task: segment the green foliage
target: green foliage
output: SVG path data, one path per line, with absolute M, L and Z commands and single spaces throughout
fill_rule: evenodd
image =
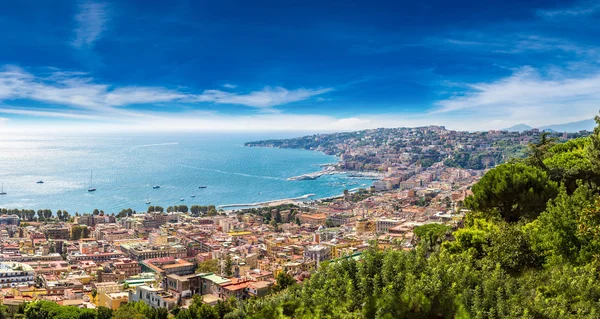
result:
M 192 215 L 197 216 L 204 215 L 213 216 L 217 215 L 217 210 L 215 206 L 213 205 L 206 206 L 192 205 L 189 211 L 190 211 Z M 187 213 L 187 209 L 186 207 L 186 211 Z
M 289 287 L 295 284 L 296 284 L 296 280 L 289 274 L 283 271 L 278 274 L 276 278 L 277 282 L 273 289 L 276 292 L 284 290 Z
M 417 227 L 414 229 L 414 233 L 420 241 L 426 241 L 430 245 L 436 245 L 439 243 L 451 232 L 452 228 L 448 226 L 441 224 L 433 223 Z
M 580 186 L 572 195 L 568 195 L 567 191 L 565 187 L 561 188 L 560 192 L 556 199 L 550 201 L 546 210 L 534 221 L 525 226 L 526 231 L 532 239 L 533 248 L 536 253 L 546 256 L 547 260 L 558 263 L 567 262 L 579 263 L 589 261 L 589 256 L 585 256 L 585 252 L 590 249 L 583 249 L 587 242 L 579 234 L 579 221 L 583 212 L 592 206 L 595 196 L 594 192 L 588 186 Z
M 72 319 L 95 319 L 97 314 L 95 310 L 89 309 L 82 309 L 72 306 L 61 306 L 54 302 L 48 301 L 35 301 L 27 305 L 25 311 L 25 318 L 30 319 L 45 319 L 49 318 Z
M 90 231 L 87 226 L 83 225 L 76 225 L 71 228 L 71 239 L 74 240 L 78 240 L 82 238 L 89 238 L 90 232 Z
M 232 262 L 231 255 L 227 254 L 226 258 L 224 262 L 224 272 L 225 276 L 231 276 L 233 275 Z
M 105 307 L 103 306 L 99 306 L 97 309 L 97 314 L 96 319 L 111 319 L 113 314 L 113 310 L 110 308 Z
M 219 264 L 217 259 L 209 259 L 198 264 L 198 267 L 196 271 L 198 273 L 218 273 L 220 270 Z
M 546 207 L 547 201 L 555 197 L 558 191 L 557 183 L 550 180 L 545 172 L 538 168 L 519 163 L 501 165 L 487 172 L 478 183 L 472 187 L 473 195 L 467 198 L 465 204 L 473 210 L 486 213 L 490 216 L 498 215 L 508 222 L 516 222 L 522 219 L 535 219 Z
M 598 185 L 600 181 L 600 174 L 595 170 L 588 154 L 590 142 L 590 138 L 579 138 L 560 144 L 558 144 L 549 149 L 550 156 L 547 157 L 542 161 L 552 179 L 565 185 L 569 194 L 575 191 L 578 186 L 578 181 L 585 181 L 589 185 Z

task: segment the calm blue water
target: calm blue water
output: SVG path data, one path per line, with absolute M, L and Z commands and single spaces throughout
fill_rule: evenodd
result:
M 338 160 L 334 157 L 311 151 L 244 147 L 243 142 L 275 136 L 195 134 L 152 137 L 80 137 L 9 139 L 0 139 L 0 180 L 7 195 L 0 196 L 0 207 L 12 208 L 68 210 L 71 214 L 89 212 L 95 208 L 111 213 L 128 207 L 143 212 L 147 209 L 146 199 L 149 195 L 152 205 L 168 206 L 183 204 L 215 205 L 251 203 L 314 194 L 319 198 L 341 194 L 345 188 L 354 188 L 371 182 L 364 180 L 351 180 L 342 175 L 327 176 L 311 181 L 287 181 L 286 178 L 320 170 L 319 164 L 334 163 Z M 87 192 L 93 170 L 93 185 L 98 191 L 91 193 Z M 156 184 L 160 185 L 161 189 L 151 189 Z M 207 189 L 197 189 L 201 185 L 207 185 Z M 35 184 L 39 180 L 43 180 L 45 184 Z

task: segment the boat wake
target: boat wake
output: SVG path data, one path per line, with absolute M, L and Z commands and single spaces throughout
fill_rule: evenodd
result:
M 188 168 L 199 170 L 215 172 L 223 174 L 232 175 L 242 176 L 247 177 L 257 178 L 273 180 L 283 180 L 285 179 L 275 177 L 258 175 L 247 174 L 243 173 L 231 172 L 215 169 L 196 167 L 183 164 L 177 164 L 177 165 Z
M 151 144 L 139 145 L 133 146 L 128 149 L 128 152 L 130 152 L 136 149 L 140 148 L 144 148 L 158 146 L 174 145 L 178 145 L 180 143 L 176 142 L 172 142 L 168 143 L 161 143 Z

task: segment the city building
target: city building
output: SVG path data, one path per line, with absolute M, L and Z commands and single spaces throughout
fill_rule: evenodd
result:
M 33 268 L 27 264 L 14 262 L 0 262 L 0 287 L 15 287 L 21 285 L 33 285 L 34 281 L 35 274 Z

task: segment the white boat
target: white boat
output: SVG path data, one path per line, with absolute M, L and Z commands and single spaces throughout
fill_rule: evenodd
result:
M 96 191 L 96 188 L 93 187 L 93 172 L 91 172 L 90 177 L 90 184 L 88 190 L 88 192 L 92 192 Z
M 151 202 L 149 198 L 149 197 L 148 195 L 146 202 L 146 204 L 150 204 Z
M 180 201 L 184 201 L 185 199 L 184 198 L 180 198 Z
M 6 195 L 7 193 L 3 191 L 3 184 L 2 182 L 0 189 L 0 195 Z
M 192 194 L 191 197 L 194 198 L 197 196 L 194 194 Z
M 153 189 L 159 189 L 160 187 L 160 185 L 157 185 L 153 186 Z

